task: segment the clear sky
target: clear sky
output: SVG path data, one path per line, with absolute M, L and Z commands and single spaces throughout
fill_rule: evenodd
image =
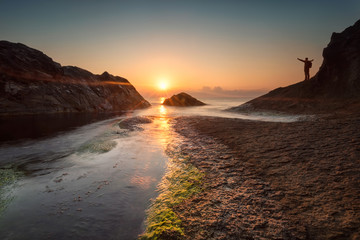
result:
M 167 0 L 134 0 L 130 1 L 86 0 L 0 0 L 0 39 L 15 42 L 20 42 L 42 51 L 63 65 L 75 65 L 100 75 L 104 71 L 127 78 L 140 92 L 146 95 L 150 92 L 158 90 L 159 82 L 164 81 L 172 92 L 213 88 L 218 87 L 228 90 L 239 90 L 270 89 L 295 83 L 304 79 L 302 63 L 296 60 L 297 57 L 315 59 L 311 73 L 315 73 L 322 62 L 322 50 L 328 44 L 332 32 L 339 32 L 352 25 L 360 18 L 360 0 L 322 0 L 318 1 L 268 0 L 236 1 L 218 0 L 214 1 L 188 0 L 177 1 Z

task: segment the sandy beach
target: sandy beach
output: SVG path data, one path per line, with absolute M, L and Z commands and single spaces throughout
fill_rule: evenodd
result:
M 360 239 L 360 114 L 356 115 L 332 115 L 311 120 L 289 123 L 262 122 L 212 117 L 180 117 L 172 120 L 175 130 L 186 138 L 181 147 L 184 154 L 190 156 L 190 162 L 205 173 L 204 191 L 176 206 L 174 210 L 181 220 L 185 231 L 185 239 Z

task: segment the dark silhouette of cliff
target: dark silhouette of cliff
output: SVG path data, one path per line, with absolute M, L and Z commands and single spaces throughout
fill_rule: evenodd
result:
M 297 113 L 312 113 L 327 112 L 341 110 L 351 110 L 360 109 L 360 19 L 353 26 L 349 27 L 340 33 L 333 33 L 329 44 L 323 51 L 323 62 L 317 74 L 309 80 L 300 82 L 286 87 L 278 88 L 266 94 L 237 107 L 230 109 L 235 111 L 252 110 L 267 110 Z
M 95 75 L 90 72 L 80 68 L 71 66 L 62 66 L 54 61 L 43 53 L 19 43 L 13 43 L 6 41 L 0 41 L 0 115 L 29 114 L 67 112 L 114 112 L 149 107 L 150 105 L 136 90 L 126 79 L 112 75 L 106 72 L 100 75 Z
M 206 105 L 206 104 L 183 92 L 176 95 L 174 95 L 170 98 L 165 99 L 165 100 L 162 105 L 175 106 L 185 107 L 190 106 L 201 106 Z

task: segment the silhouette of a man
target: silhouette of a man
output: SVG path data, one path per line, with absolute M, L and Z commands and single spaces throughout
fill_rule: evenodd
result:
M 310 67 L 311 69 L 313 58 L 312 60 L 308 60 L 308 58 L 304 58 L 306 59 L 304 60 L 297 58 L 299 61 L 304 62 L 304 68 L 305 76 L 305 80 L 309 80 L 310 76 Z

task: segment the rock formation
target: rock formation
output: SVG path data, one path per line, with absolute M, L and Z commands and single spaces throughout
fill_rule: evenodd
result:
M 264 95 L 250 101 L 243 105 L 230 109 L 233 110 L 266 110 L 281 111 L 295 113 L 312 113 L 327 112 L 347 109 L 351 110 L 360 109 L 360 19 L 352 26 L 340 33 L 333 33 L 329 44 L 323 51 L 323 62 L 318 72 L 314 77 L 307 81 L 300 82 L 290 86 L 276 89 Z
M 67 112 L 114 112 L 118 111 L 149 107 L 150 105 L 136 90 L 126 79 L 112 75 L 106 72 L 100 75 L 95 75 L 90 72 L 80 68 L 71 66 L 67 66 L 63 67 L 41 52 L 19 43 L 13 43 L 5 41 L 0 41 L 0 115 L 29 114 Z
M 190 106 L 201 106 L 206 105 L 206 104 L 183 92 L 176 95 L 174 95 L 170 98 L 165 99 L 165 100 L 162 105 L 175 106 L 185 107 Z

